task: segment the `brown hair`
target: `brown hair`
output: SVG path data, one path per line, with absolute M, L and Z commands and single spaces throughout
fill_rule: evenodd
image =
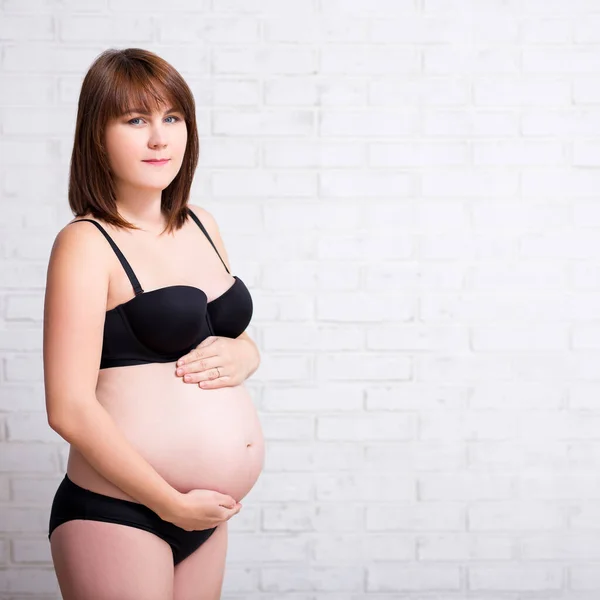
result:
M 84 78 L 80 92 L 69 178 L 68 201 L 73 214 L 78 217 L 88 213 L 112 225 L 129 229 L 140 229 L 120 216 L 117 210 L 115 188 L 104 141 L 104 133 L 107 122 L 124 114 L 133 107 L 142 107 L 149 112 L 168 102 L 183 114 L 188 133 L 184 158 L 179 172 L 169 186 L 162 191 L 161 210 L 167 220 L 166 231 L 178 230 L 187 219 L 187 204 L 194 173 L 198 162 L 199 148 L 194 99 L 191 90 L 178 71 L 162 58 L 147 50 L 136 48 L 122 49 L 109 49 L 100 54 L 92 64 Z

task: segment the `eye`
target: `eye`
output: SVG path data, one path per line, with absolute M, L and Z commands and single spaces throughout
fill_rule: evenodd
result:
M 173 119 L 175 120 L 171 122 L 173 123 L 182 120 L 178 117 L 173 115 L 166 117 L 166 119 Z M 134 121 L 139 121 L 143 119 L 141 117 L 137 117 L 128 121 L 128 125 L 129 124 L 135 125 Z

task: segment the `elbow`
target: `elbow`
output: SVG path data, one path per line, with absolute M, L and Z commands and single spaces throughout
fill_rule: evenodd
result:
M 73 403 L 69 403 L 68 406 L 61 405 L 60 410 L 56 407 L 52 410 L 47 411 L 48 417 L 47 419 L 49 427 L 65 439 L 70 438 L 71 434 L 76 423 L 80 425 L 85 421 L 85 413 L 89 408 L 89 404 Z
M 65 414 L 66 412 L 64 402 L 59 403 L 55 401 L 46 392 L 46 407 L 47 421 L 50 428 L 61 435 L 65 428 Z
M 96 395 L 96 381 L 90 377 L 88 381 L 78 377 L 74 377 L 75 374 L 54 374 L 51 378 L 49 373 L 45 372 L 44 395 L 47 420 L 51 428 L 60 427 L 66 422 L 71 422 L 87 411 L 98 402 Z
M 69 428 L 66 422 L 66 419 L 51 415 L 48 415 L 48 426 L 66 440 L 68 434 L 66 433 Z

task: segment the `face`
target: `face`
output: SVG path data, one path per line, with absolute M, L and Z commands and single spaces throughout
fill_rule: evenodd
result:
M 187 129 L 183 114 L 177 111 L 169 110 L 169 106 L 161 106 L 161 110 L 148 114 L 137 110 L 108 122 L 105 131 L 105 143 L 111 167 L 118 187 L 158 190 L 163 190 L 170 184 L 180 170 L 183 161 L 187 139 Z M 149 162 L 154 159 L 167 159 L 165 163 Z

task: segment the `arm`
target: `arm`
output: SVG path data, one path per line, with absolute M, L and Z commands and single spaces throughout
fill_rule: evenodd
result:
M 160 515 L 167 514 L 176 506 L 182 495 L 165 481 L 149 463 L 142 457 L 121 432 L 110 415 L 98 401 L 95 394 L 100 358 L 108 288 L 109 247 L 102 236 L 90 222 L 67 225 L 56 237 L 49 261 L 44 308 L 43 351 L 46 408 L 49 426 L 81 452 L 88 462 L 103 476 L 125 492 Z
M 247 342 L 248 348 L 248 358 L 251 368 L 246 377 L 247 379 L 256 372 L 260 364 L 260 354 L 258 348 L 256 344 L 250 337 L 246 331 L 235 339 L 242 340 Z
M 201 220 L 212 239 L 228 269 L 231 273 L 231 268 L 228 255 L 217 223 L 212 214 L 199 206 L 190 204 L 189 207 Z M 235 339 L 246 341 L 244 345 L 246 349 L 245 355 L 247 363 L 250 365 L 250 369 L 246 377 L 246 379 L 256 372 L 260 364 L 260 353 L 257 345 L 250 337 L 246 331 Z

